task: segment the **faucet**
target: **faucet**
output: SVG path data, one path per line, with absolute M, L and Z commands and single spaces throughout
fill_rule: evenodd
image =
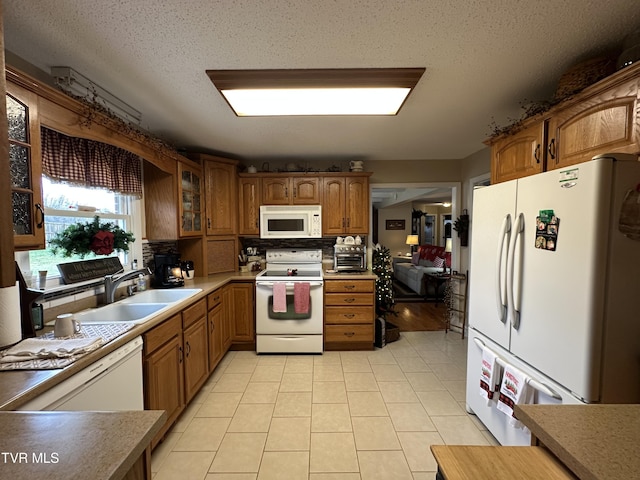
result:
M 147 267 L 142 269 L 134 270 L 125 273 L 117 274 L 112 274 L 104 276 L 105 296 L 105 300 L 106 304 L 114 303 L 115 299 L 115 293 L 118 286 L 124 281 L 131 279 L 136 278 L 141 274 L 146 275 L 151 274 L 151 270 Z

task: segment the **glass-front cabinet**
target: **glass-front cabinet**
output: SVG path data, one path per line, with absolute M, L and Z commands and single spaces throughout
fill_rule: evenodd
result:
M 203 215 L 202 188 L 202 179 L 201 170 L 179 162 L 179 167 L 180 189 L 179 193 L 180 203 L 180 236 L 183 237 L 202 235 L 203 231 L 202 219 Z
M 37 95 L 7 81 L 6 109 L 7 113 L 9 149 L 9 153 L 14 243 L 16 250 L 39 249 L 45 248 L 44 215 L 42 204 L 41 182 L 42 164 L 39 120 L 37 113 Z

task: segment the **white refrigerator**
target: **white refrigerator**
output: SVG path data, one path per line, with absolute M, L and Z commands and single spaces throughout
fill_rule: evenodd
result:
M 478 189 L 474 193 L 472 219 L 466 400 L 468 410 L 477 415 L 502 445 L 529 445 L 530 432 L 510 425 L 507 416 L 496 408 L 496 399 L 490 402 L 480 396 L 480 375 L 483 347 L 496 354 L 500 365 L 512 365 L 528 376 L 533 403 L 640 403 L 640 241 L 620 232 L 621 211 L 625 212 L 625 222 L 629 221 L 629 212 L 637 215 L 638 207 L 629 203 L 638 201 L 637 190 L 640 186 L 640 164 L 638 157 L 629 155 L 595 157 L 588 162 Z

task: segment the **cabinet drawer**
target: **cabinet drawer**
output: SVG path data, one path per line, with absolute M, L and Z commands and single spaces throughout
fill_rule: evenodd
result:
M 352 294 L 331 294 L 325 295 L 325 305 L 343 306 L 362 305 L 373 305 L 374 301 L 373 295 L 364 293 L 356 293 Z
M 373 323 L 369 325 L 325 325 L 325 342 L 369 342 L 373 343 L 374 339 L 374 328 Z
M 153 352 L 173 338 L 181 335 L 182 329 L 181 314 L 177 314 L 151 330 L 144 334 L 144 354 L 146 356 Z
M 325 293 L 363 293 L 365 292 L 374 293 L 374 280 L 329 280 L 324 283 Z
M 183 310 L 182 315 L 184 326 L 184 328 L 188 328 L 193 322 L 201 318 L 206 316 L 206 300 L 202 299 L 197 302 L 191 306 Z
M 371 306 L 361 306 L 345 308 L 344 307 L 328 306 L 325 309 L 325 324 L 356 324 L 360 323 L 367 324 L 373 324 L 374 318 L 374 308 L 372 304 Z
M 212 293 L 208 294 L 207 299 L 207 304 L 208 310 L 211 310 L 221 303 L 222 299 L 222 289 L 217 289 L 219 290 L 216 290 Z

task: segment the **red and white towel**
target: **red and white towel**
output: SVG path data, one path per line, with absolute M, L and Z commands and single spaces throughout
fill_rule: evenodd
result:
M 310 303 L 310 282 L 294 282 L 294 309 L 296 314 L 305 314 L 309 313 Z
M 514 405 L 527 403 L 530 401 L 529 394 L 531 390 L 527 384 L 528 378 L 523 372 L 508 364 L 505 368 L 501 385 L 497 408 L 504 413 L 509 416 L 509 424 L 514 427 L 519 428 L 523 425 L 514 416 Z
M 482 361 L 480 377 L 480 387 L 479 394 L 485 399 L 488 406 L 490 405 L 500 384 L 500 372 L 501 368 L 498 364 L 496 354 L 488 348 L 482 348 Z
M 284 282 L 274 282 L 273 287 L 273 312 L 278 313 L 283 313 L 287 312 L 286 283 Z

